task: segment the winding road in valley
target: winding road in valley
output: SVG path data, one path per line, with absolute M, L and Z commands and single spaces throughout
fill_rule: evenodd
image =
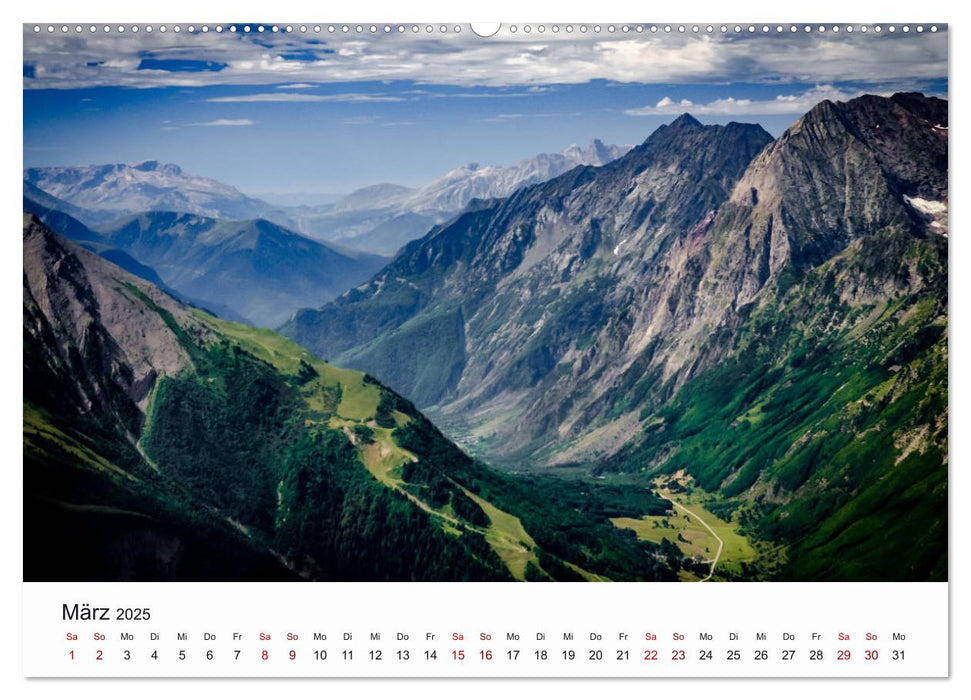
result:
M 714 557 L 710 562 L 710 569 L 708 575 L 700 580 L 700 582 L 709 580 L 713 574 L 724 547 L 724 542 L 706 522 L 695 513 L 673 499 L 669 491 L 663 494 L 677 509 L 682 511 L 689 516 L 697 520 L 701 525 L 705 527 L 718 542 L 718 548 Z

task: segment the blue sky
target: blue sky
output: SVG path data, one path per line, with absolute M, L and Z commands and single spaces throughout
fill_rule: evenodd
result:
M 863 93 L 914 90 L 940 95 L 947 94 L 947 30 L 919 35 L 822 37 L 800 33 L 730 36 L 656 35 L 514 35 L 505 30 L 493 39 L 433 35 L 221 34 L 141 35 L 36 34 L 24 27 L 24 166 L 68 165 L 156 159 L 177 164 L 190 173 L 216 178 L 250 192 L 342 192 L 381 181 L 418 186 L 466 162 L 500 164 L 599 138 L 609 143 L 636 143 L 685 110 L 705 122 L 756 121 L 777 135 L 821 99 L 846 100 Z

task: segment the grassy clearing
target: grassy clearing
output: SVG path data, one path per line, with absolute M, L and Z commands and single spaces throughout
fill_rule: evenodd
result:
M 442 531 L 453 536 L 460 537 L 464 534 L 463 531 L 446 521 L 443 521 L 441 524 Z
M 361 421 L 369 420 L 375 415 L 380 398 L 380 390 L 376 385 L 364 383 L 364 374 L 353 372 L 354 376 L 343 379 L 340 384 L 342 389 L 341 399 L 338 409 L 338 414 L 343 417 Z
M 561 560 L 563 564 L 581 576 L 586 580 L 592 582 L 606 582 L 611 580 L 607 578 L 590 572 L 570 562 L 563 560 Z
M 534 550 L 537 545 L 524 528 L 519 518 L 501 510 L 482 498 L 460 486 L 466 496 L 473 500 L 486 514 L 490 522 L 485 534 L 486 541 L 507 566 L 511 574 L 518 580 L 525 580 L 527 565 L 531 562 L 538 567 L 538 560 Z
M 418 461 L 415 455 L 397 445 L 391 437 L 392 430 L 378 427 L 372 423 L 372 429 L 374 433 L 374 440 L 369 444 L 357 446 L 365 466 L 372 475 L 382 483 L 393 488 L 398 488 L 404 483 L 402 477 L 402 466 L 408 462 Z
M 765 405 L 768 400 L 768 397 L 766 400 L 758 403 L 745 413 L 738 417 L 738 421 L 744 420 L 753 425 L 757 425 L 761 423 L 765 416 L 764 409 Z
M 316 367 L 317 363 L 324 364 L 308 351 L 276 333 L 267 329 L 253 327 L 215 317 L 197 309 L 193 309 L 193 314 L 198 318 L 238 344 L 247 351 L 273 365 L 286 374 L 296 374 L 299 370 L 301 360 Z
M 695 487 L 690 493 L 679 493 L 675 494 L 664 490 L 659 491 L 660 495 L 671 500 L 675 500 L 704 520 L 704 521 L 725 544 L 718 565 L 718 570 L 729 570 L 735 573 L 741 573 L 740 562 L 752 562 L 757 558 L 758 554 L 747 538 L 739 533 L 739 526 L 737 522 L 726 522 L 706 509 L 705 504 L 710 501 L 712 496 Z
M 664 538 L 675 543 L 686 556 L 698 556 L 704 560 L 710 560 L 717 554 L 718 542 L 714 536 L 695 519 L 682 511 L 675 510 L 670 515 L 658 516 L 645 516 L 641 518 L 611 518 L 611 522 L 617 527 L 634 530 L 639 539 L 659 544 Z M 704 519 L 704 515 L 698 514 Z
M 645 516 L 641 518 L 612 518 L 611 522 L 617 527 L 632 529 L 640 539 L 657 543 L 666 538 L 677 546 L 687 557 L 697 556 L 706 561 L 713 559 L 718 551 L 718 537 L 723 543 L 722 551 L 715 572 L 741 574 L 741 562 L 752 563 L 760 556 L 757 550 L 739 531 L 739 525 L 736 521 L 727 522 L 713 514 L 705 505 L 714 498 L 691 482 L 691 477 L 680 473 L 674 478 L 682 487 L 676 492 L 660 486 L 668 481 L 663 477 L 655 482 L 660 496 L 687 509 L 691 514 L 674 507 L 664 516 Z M 717 538 L 700 522 L 699 517 L 714 532 Z M 682 580 L 698 580 L 693 575 Z

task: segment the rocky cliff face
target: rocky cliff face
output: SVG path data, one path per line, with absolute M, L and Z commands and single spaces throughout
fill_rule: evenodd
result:
M 25 395 L 29 400 L 51 388 L 43 377 L 56 378 L 71 409 L 80 414 L 99 413 L 114 420 L 132 434 L 137 434 L 147 395 L 160 372 L 174 375 L 192 362 L 172 329 L 159 313 L 146 313 L 144 297 L 201 339 L 207 336 L 205 328 L 194 321 L 185 309 L 157 288 L 52 233 L 32 215 L 24 215 L 24 341 L 33 350 L 25 355 L 25 375 L 36 381 L 25 382 Z

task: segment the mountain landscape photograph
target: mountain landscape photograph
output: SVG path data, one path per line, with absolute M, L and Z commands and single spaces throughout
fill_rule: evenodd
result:
M 504 25 L 493 37 L 478 37 L 466 25 L 179 25 L 149 33 L 23 26 L 23 432 L 24 576 L 26 581 L 705 581 L 948 581 L 948 27 L 910 33 L 804 31 L 802 25 L 703 28 L 674 33 L 649 25 Z

